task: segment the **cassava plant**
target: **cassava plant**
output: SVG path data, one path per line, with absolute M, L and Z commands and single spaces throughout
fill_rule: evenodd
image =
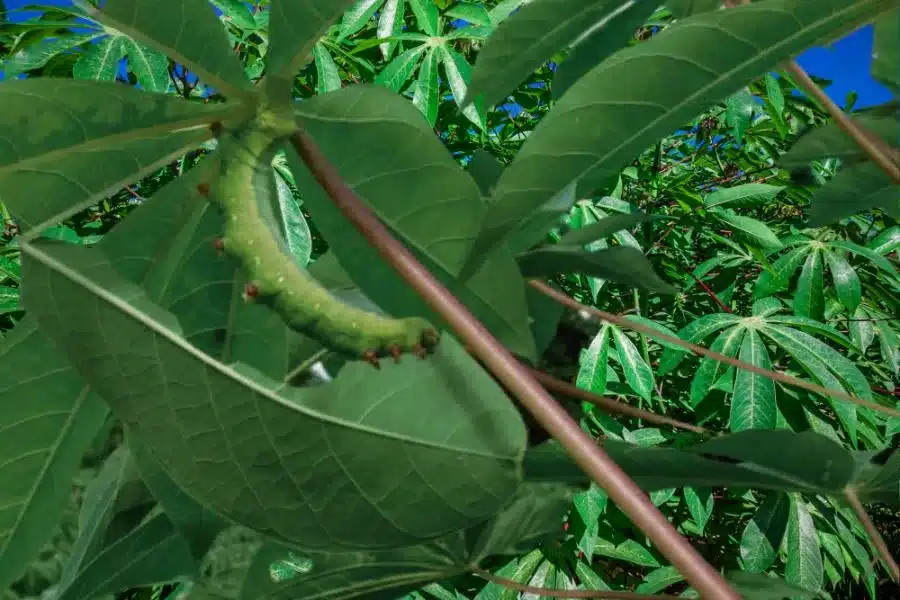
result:
M 4 452 L 0 467 L 0 581 L 10 583 L 35 558 L 67 505 L 68 483 L 112 415 L 127 433 L 86 491 L 76 539 L 56 592 L 68 599 L 92 598 L 143 585 L 188 581 L 177 596 L 340 598 L 509 594 L 519 591 L 575 597 L 610 595 L 590 556 L 544 562 L 539 546 L 573 544 L 598 535 L 600 502 L 611 498 L 622 513 L 603 523 L 642 529 L 667 564 L 638 592 L 654 593 L 672 584 L 711 599 L 816 594 L 823 578 L 788 565 L 785 581 L 764 575 L 777 551 L 762 522 L 790 523 L 787 544 L 809 554 L 814 520 L 828 522 L 838 547 L 861 531 L 894 577 L 897 566 L 860 506 L 862 502 L 900 503 L 900 456 L 883 448 L 898 402 L 873 391 L 854 365 L 820 337 L 862 360 L 875 331 L 838 332 L 818 323 L 828 315 L 890 313 L 897 284 L 888 237 L 854 241 L 798 231 L 788 240 L 740 210 L 772 208 L 781 190 L 760 181 L 696 196 L 666 196 L 659 139 L 723 103 L 729 134 L 750 140 L 742 152 L 770 151 L 794 131 L 778 109 L 767 129 L 748 117 L 762 75 L 802 50 L 877 19 L 881 32 L 900 7 L 898 0 L 767 0 L 719 11 L 717 2 L 638 3 L 566 1 L 452 3 L 343 1 L 237 3 L 190 1 L 111 0 L 49 17 L 90 19 L 89 38 L 48 40 L 83 53 L 65 59 L 75 78 L 52 77 L 50 54 L 17 49 L 6 72 L 30 75 L 0 84 L 4 146 L 0 146 L 0 197 L 20 230 L 22 316 L 4 339 Z M 562 315 L 549 280 L 585 302 L 574 307 L 608 320 L 590 346 L 578 378 L 582 388 L 604 394 L 612 354 L 627 386 L 657 411 L 669 404 L 656 380 L 681 366 L 686 348 L 705 355 L 685 405 L 701 403 L 715 387 L 730 394 L 729 434 L 628 434 L 607 420 L 579 425 L 543 388 L 531 369 L 542 361 Z M 660 276 L 639 248 L 660 246 L 653 232 L 669 223 L 686 239 L 735 232 L 731 267 L 760 262 L 766 274 L 749 294 L 736 286 L 724 299 L 693 273 L 724 313 L 702 316 L 679 332 L 691 343 L 723 330 L 710 352 L 677 338 L 678 324 L 649 321 L 649 298 L 671 298 L 677 277 Z M 694 549 L 659 510 L 680 487 L 701 533 L 716 488 L 752 509 L 757 529 L 745 531 L 743 571 L 723 577 L 710 555 Z M 811 196 L 835 208 L 814 212 L 816 220 L 848 217 L 853 207 L 827 200 L 828 189 L 873 180 L 857 209 L 897 214 L 890 198 L 893 157 L 882 121 L 862 121 L 876 157 L 826 130 L 818 135 L 845 146 L 847 164 Z M 656 143 L 652 185 L 637 211 L 615 196 L 627 164 Z M 638 315 L 622 319 L 597 309 L 611 282 L 635 287 Z M 553 81 L 553 102 L 521 88 L 511 98 L 531 120 L 526 130 L 494 107 L 527 78 L 526 88 Z M 803 165 L 838 155 L 837 146 L 822 142 L 787 158 Z M 329 247 L 314 262 L 305 212 Z M 556 439 L 531 445 L 523 416 Z M 800 261 L 805 261 L 792 303 L 779 301 Z M 898 360 L 882 327 L 882 374 Z M 86 238 L 84 210 L 99 203 L 96 235 Z M 826 308 L 822 261 L 827 262 L 837 301 Z M 789 374 L 772 363 L 770 349 L 796 361 Z M 649 339 L 666 346 L 660 364 L 651 365 Z M 125 56 L 132 68 L 119 84 L 112 66 Z M 131 211 L 115 209 L 130 196 L 148 198 Z M 583 531 L 567 531 L 573 500 Z M 348 50 L 348 39 L 374 29 L 376 35 Z M 681 228 L 678 206 L 700 213 Z M 783 105 L 771 82 L 764 101 Z M 747 170 L 721 172 L 722 185 Z M 324 383 L 309 374 L 325 362 Z M 724 419 L 721 403 L 704 418 Z

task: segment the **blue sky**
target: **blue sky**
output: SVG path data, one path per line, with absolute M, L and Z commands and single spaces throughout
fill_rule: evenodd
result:
M 859 95 L 855 108 L 860 108 L 886 102 L 892 98 L 892 92 L 869 77 L 869 67 L 873 37 L 871 24 L 846 36 L 829 47 L 820 47 L 812 48 L 796 58 L 798 62 L 808 73 L 834 81 L 825 91 L 839 106 L 844 106 L 849 92 L 856 91 Z M 71 4 L 70 0 L 4 0 L 8 10 L 31 4 L 56 5 Z

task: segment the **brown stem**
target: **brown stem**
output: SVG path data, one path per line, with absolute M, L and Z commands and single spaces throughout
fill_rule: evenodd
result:
M 878 531 L 862 504 L 855 490 L 851 488 L 846 488 L 844 492 L 845 499 L 854 513 L 860 521 L 864 529 L 875 547 L 877 552 L 889 573 L 893 581 L 897 582 L 900 578 L 900 567 L 897 563 L 880 533 Z
M 656 544 L 660 551 L 704 597 L 716 599 L 740 600 L 739 596 L 717 571 L 677 531 L 636 484 L 581 428 L 504 346 L 405 248 L 342 180 L 336 169 L 321 152 L 306 131 L 293 135 L 292 144 L 313 176 L 348 220 L 414 289 L 430 307 L 440 314 L 458 336 L 549 433 L 561 444 L 590 478 L 597 483 L 632 521 Z
M 614 600 L 678 600 L 680 596 L 668 595 L 649 595 L 630 592 L 591 590 L 561 590 L 525 585 L 509 579 L 497 576 L 480 568 L 472 567 L 472 572 L 480 577 L 498 585 L 525 593 L 541 596 L 564 598 L 598 598 Z
M 808 75 L 795 61 L 790 60 L 784 63 L 783 67 L 794 79 L 799 88 L 820 103 L 834 120 L 838 127 L 854 140 L 857 145 L 896 183 L 900 183 L 900 151 L 891 147 L 876 135 L 868 131 L 858 123 L 851 120 Z M 725 7 L 732 8 L 741 5 L 749 4 L 751 0 L 724 0 Z
M 615 400 L 584 390 L 536 369 L 530 368 L 531 374 L 548 390 L 575 399 L 585 401 L 600 407 L 608 412 L 641 419 L 659 425 L 666 425 L 691 431 L 700 434 L 710 433 L 707 429 L 637 408 Z
M 705 348 L 624 318 L 580 303 L 550 287 L 541 281 L 532 279 L 528 283 L 534 288 L 587 318 L 594 317 L 637 332 L 678 345 L 694 353 L 762 376 L 774 381 L 801 388 L 814 393 L 841 399 L 892 416 L 900 416 L 900 410 L 884 406 L 846 393 L 840 390 L 830 389 L 780 372 L 763 369 L 757 366 Z
M 732 313 L 732 310 L 728 306 L 724 304 L 714 291 L 704 282 L 691 271 L 689 274 L 692 276 L 697 283 L 713 300 L 719 307 L 722 310 L 727 313 Z

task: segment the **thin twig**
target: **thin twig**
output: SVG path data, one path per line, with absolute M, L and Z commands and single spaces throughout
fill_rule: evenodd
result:
M 880 533 L 875 526 L 862 504 L 856 492 L 853 488 L 848 488 L 844 490 L 844 496 L 850 507 L 859 520 L 876 549 L 876 550 L 893 581 L 900 581 L 900 567 L 897 563 Z
M 842 131 L 852 138 L 857 145 L 896 183 L 900 183 L 900 151 L 892 147 L 876 135 L 868 131 L 857 122 L 852 121 L 809 76 L 793 59 L 784 63 L 783 67 L 792 77 L 799 88 L 821 104 Z M 751 0 L 724 0 L 725 6 L 729 8 L 749 4 Z
M 561 444 L 584 471 L 648 537 L 701 595 L 710 599 L 739 600 L 741 596 L 735 591 L 715 568 L 710 565 L 672 525 L 650 499 L 601 447 L 594 442 L 518 360 L 425 268 L 421 265 L 404 245 L 392 237 L 387 228 L 343 181 L 337 170 L 322 153 L 307 132 L 301 131 L 292 137 L 294 147 L 314 178 L 348 220 L 431 307 L 449 324 L 452 329 L 499 381 L 515 395 L 541 426 Z
M 543 282 L 532 279 L 528 283 L 539 291 L 582 315 L 591 316 L 646 335 L 675 344 L 697 354 L 762 376 L 774 381 L 801 388 L 817 394 L 834 397 L 854 403 L 891 416 L 900 416 L 900 410 L 888 407 L 851 395 L 839 390 L 831 389 L 779 372 L 764 369 L 750 363 L 713 351 L 630 320 L 621 318 L 616 315 L 582 304 L 548 286 Z
M 659 425 L 666 425 L 691 431 L 700 434 L 709 434 L 708 430 L 702 427 L 691 424 L 637 408 L 615 400 L 581 389 L 576 386 L 556 378 L 537 369 L 531 368 L 531 374 L 548 390 L 575 399 L 581 400 L 595 405 L 608 412 L 645 420 L 645 421 Z

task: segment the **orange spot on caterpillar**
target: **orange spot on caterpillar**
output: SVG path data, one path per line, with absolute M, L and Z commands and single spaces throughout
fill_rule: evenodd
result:
M 225 244 L 223 239 L 218 238 L 213 241 L 213 246 L 219 255 L 222 255 L 225 249 Z
M 395 362 L 398 363 L 400 362 L 403 353 L 403 349 L 398 345 L 393 345 L 389 347 L 389 351 L 394 358 Z
M 204 197 L 209 197 L 210 188 L 209 184 L 205 183 L 201 183 L 196 186 L 196 189 L 199 194 Z
M 426 348 L 432 348 L 438 344 L 439 338 L 437 331 L 433 329 L 428 329 L 422 332 L 422 341 Z
M 259 292 L 259 288 L 254 284 L 249 282 L 245 284 L 243 292 L 242 297 L 245 302 L 250 302 L 254 298 L 258 296 Z
M 377 369 L 380 369 L 380 364 L 379 359 L 377 355 L 374 351 L 367 351 L 362 353 L 361 358 L 364 361 L 369 363 Z

